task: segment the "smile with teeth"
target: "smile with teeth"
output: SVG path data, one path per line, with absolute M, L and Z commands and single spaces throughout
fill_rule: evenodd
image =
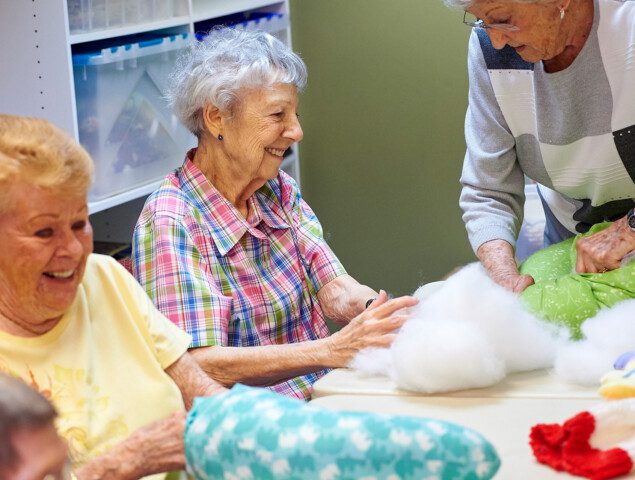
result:
M 269 147 L 270 148 L 265 148 L 266 151 L 274 156 L 283 157 L 284 153 L 287 150 L 285 149 L 277 149 Z
M 67 279 L 71 277 L 74 274 L 75 270 L 67 270 L 69 271 L 50 272 L 46 272 L 43 274 L 50 278 L 63 279 Z

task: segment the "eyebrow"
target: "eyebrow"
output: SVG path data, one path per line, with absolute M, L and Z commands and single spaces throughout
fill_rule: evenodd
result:
M 50 213 L 43 213 L 45 214 L 40 214 L 35 216 L 28 219 L 26 220 L 29 222 L 35 221 L 43 218 L 46 219 L 58 219 L 59 217 L 58 215 Z M 87 206 L 83 206 L 82 208 L 73 213 L 73 215 L 81 214 L 86 213 L 88 209 Z
M 282 104 L 289 105 L 293 105 L 293 103 L 299 103 L 299 101 L 295 102 L 291 100 L 283 98 L 273 98 L 272 100 L 267 102 L 268 107 L 269 106 Z
M 493 7 L 488 11 L 483 13 L 486 18 L 490 18 L 491 14 L 496 11 L 502 9 L 506 8 L 505 7 L 501 5 L 497 5 Z

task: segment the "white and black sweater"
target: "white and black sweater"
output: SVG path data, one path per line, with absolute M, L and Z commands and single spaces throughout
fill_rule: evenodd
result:
M 533 64 L 526 62 L 509 46 L 499 50 L 494 49 L 485 31 L 474 28 L 470 40 L 468 62 L 470 87 L 465 129 L 467 148 L 461 180 L 463 186 L 460 202 L 471 245 L 476 251 L 481 244 L 492 239 L 503 239 L 514 245 L 522 221 L 525 175 L 537 182 L 547 219 L 545 243 L 550 244 L 587 230 L 592 224 L 622 217 L 635 203 L 635 0 L 595 0 L 594 21 L 591 33 L 578 57 L 567 69 L 556 73 L 545 73 L 541 62 Z

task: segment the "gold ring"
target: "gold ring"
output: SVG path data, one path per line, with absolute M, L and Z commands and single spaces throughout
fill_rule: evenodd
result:
M 607 268 L 602 268 L 604 269 L 600 270 L 600 273 L 605 273 L 607 272 Z

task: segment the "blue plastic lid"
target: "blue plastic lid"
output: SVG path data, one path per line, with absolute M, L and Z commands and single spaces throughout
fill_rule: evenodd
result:
M 120 60 L 115 56 L 124 52 L 129 52 L 134 49 L 136 50 L 147 49 L 151 47 L 177 42 L 181 42 L 189 37 L 189 33 L 181 33 L 183 34 L 155 37 L 148 38 L 132 43 L 128 43 L 121 45 L 100 49 L 96 49 L 88 52 L 73 54 L 72 59 L 73 65 L 78 66 L 108 63 Z M 137 54 L 137 56 L 142 56 L 151 54 L 156 52 L 150 51 L 144 51 Z
M 247 14 L 243 13 L 230 15 L 217 19 L 218 23 L 214 22 L 205 26 L 211 31 L 213 27 L 223 26 L 227 28 L 236 28 L 238 25 L 245 29 L 252 27 L 256 28 L 261 22 L 282 18 L 286 15 L 283 13 L 271 12 L 250 12 Z M 201 32 L 195 32 L 195 38 L 199 41 L 201 41 L 209 35 L 209 31 L 203 31 Z

